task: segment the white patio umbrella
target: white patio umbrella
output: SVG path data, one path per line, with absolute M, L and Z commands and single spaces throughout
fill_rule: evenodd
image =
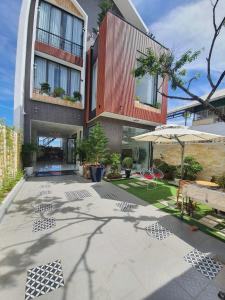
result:
M 186 143 L 205 142 L 213 141 L 214 140 L 225 139 L 225 136 L 224 136 L 193 130 L 185 126 L 175 125 L 163 125 L 156 127 L 155 131 L 150 132 L 133 137 L 134 140 L 142 142 L 146 141 L 147 142 L 151 142 L 159 144 L 169 144 L 178 143 L 181 147 L 181 178 L 183 178 L 184 157 L 185 145 Z

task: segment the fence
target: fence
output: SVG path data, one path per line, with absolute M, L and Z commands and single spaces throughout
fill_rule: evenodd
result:
M 20 134 L 16 132 L 12 129 L 4 125 L 0 125 L 0 188 L 3 184 L 3 183 L 9 179 L 11 179 L 15 178 L 18 172 L 21 168 L 21 138 Z

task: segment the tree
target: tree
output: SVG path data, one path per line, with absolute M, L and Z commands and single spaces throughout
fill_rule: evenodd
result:
M 105 135 L 105 133 L 100 123 L 97 123 L 90 131 L 88 139 L 88 144 L 90 148 L 91 152 L 91 161 L 98 164 L 99 163 L 100 163 L 105 156 L 107 151 L 107 148 L 108 140 Z
M 207 64 L 207 79 L 210 85 L 211 89 L 205 100 L 190 90 L 193 81 L 198 80 L 201 75 L 197 73 L 193 76 L 190 79 L 184 65 L 191 63 L 197 59 L 201 52 L 199 51 L 188 50 L 177 59 L 172 51 L 167 51 L 162 48 L 159 54 L 155 54 L 153 50 L 149 48 L 146 56 L 142 56 L 137 59 L 139 63 L 137 68 L 134 71 L 135 77 L 143 77 L 146 73 L 154 76 L 158 75 L 163 78 L 162 85 L 158 88 L 157 92 L 163 96 L 167 97 L 169 99 L 173 99 L 193 101 L 197 101 L 203 105 L 207 109 L 215 113 L 221 121 L 225 122 L 225 115 L 210 102 L 210 100 L 225 78 L 225 69 L 220 75 L 216 81 L 212 79 L 211 65 L 211 61 L 216 41 L 222 29 L 225 25 L 225 16 L 217 25 L 216 18 L 216 9 L 220 0 L 216 0 L 213 4 L 212 0 L 211 0 L 213 11 L 213 19 L 214 35 L 210 47 L 208 57 L 206 58 Z M 170 80 L 172 90 L 179 90 L 186 94 L 184 97 L 166 94 L 160 91 L 163 84 L 166 79 Z
M 98 6 L 100 9 L 100 13 L 98 15 L 98 21 L 97 19 L 98 28 L 100 28 L 99 27 L 102 22 L 108 11 L 112 9 L 113 5 L 113 1 L 111 0 L 101 0 Z M 94 28 L 93 27 L 93 32 L 96 34 L 98 34 L 99 29 L 98 29 Z

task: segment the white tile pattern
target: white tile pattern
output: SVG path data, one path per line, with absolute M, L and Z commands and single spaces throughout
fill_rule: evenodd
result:
M 154 238 L 159 239 L 157 240 L 162 240 L 168 237 L 173 234 L 169 230 L 164 227 L 157 222 L 153 224 L 146 227 L 146 230 L 147 234 Z

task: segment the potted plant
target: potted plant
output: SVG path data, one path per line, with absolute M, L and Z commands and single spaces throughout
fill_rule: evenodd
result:
M 45 82 L 44 82 L 40 84 L 41 86 L 41 93 L 45 95 L 49 95 L 50 91 L 50 87 L 49 83 Z
M 73 95 L 74 99 L 75 102 L 79 101 L 80 103 L 82 99 L 82 96 L 80 92 L 78 91 L 74 91 Z
M 22 146 L 22 158 L 23 164 L 25 171 L 25 172 L 27 176 L 31 176 L 32 175 L 34 170 L 33 169 L 32 163 L 33 159 L 33 155 L 37 150 L 37 145 L 33 143 L 27 143 Z
M 123 160 L 122 164 L 125 169 L 126 178 L 130 178 L 132 166 L 133 166 L 133 159 L 130 157 L 125 157 Z
M 59 87 L 58 87 L 54 89 L 54 97 L 63 98 L 64 94 L 65 94 L 65 90 L 63 88 Z
M 120 163 L 121 159 L 121 155 L 118 153 L 114 153 L 111 155 L 111 159 L 112 163 L 110 172 L 107 176 L 108 179 L 120 179 L 122 177 L 119 171 Z
M 197 161 L 196 161 L 194 157 L 190 156 L 186 156 L 188 157 L 185 157 L 184 162 L 183 175 L 183 179 L 187 180 L 191 180 L 192 181 L 196 180 L 198 173 L 202 171 L 203 169 L 202 165 Z M 181 166 L 178 166 L 177 169 L 177 175 L 180 179 L 181 175 Z
M 107 146 L 108 140 L 105 135 L 104 131 L 100 123 L 97 123 L 90 131 L 88 139 L 88 142 L 89 148 L 91 152 L 90 157 L 90 161 L 92 164 L 91 168 L 90 166 L 91 173 L 91 177 L 93 182 L 100 182 L 103 177 L 104 172 L 104 168 L 101 164 L 102 159 L 104 158 L 107 151 Z
M 101 165 L 104 165 L 105 169 L 105 173 L 106 177 L 110 172 L 112 163 L 112 155 L 108 152 L 107 152 L 101 163 L 103 164 Z

